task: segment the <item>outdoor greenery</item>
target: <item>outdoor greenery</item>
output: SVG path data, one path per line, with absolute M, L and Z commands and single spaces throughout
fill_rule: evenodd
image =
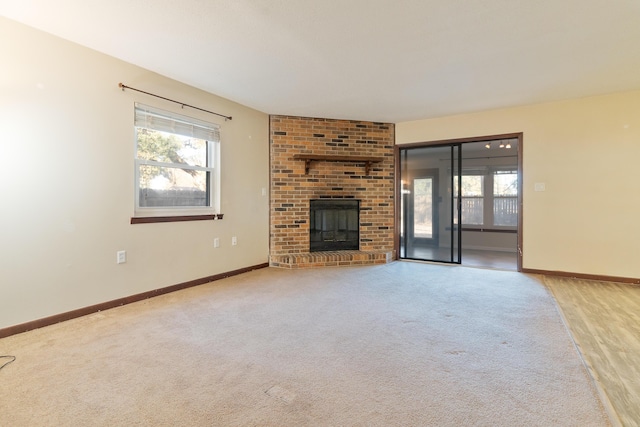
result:
M 137 134 L 137 158 L 143 160 L 149 160 L 167 164 L 167 166 L 143 165 L 140 169 L 140 188 L 150 188 L 153 181 L 163 177 L 167 182 L 167 186 L 171 187 L 180 186 L 196 187 L 202 190 L 206 189 L 206 175 L 195 170 L 171 166 L 186 165 L 206 166 L 206 141 L 199 139 L 183 137 L 175 134 L 147 129 L 139 128 Z M 192 179 L 187 179 L 186 173 Z

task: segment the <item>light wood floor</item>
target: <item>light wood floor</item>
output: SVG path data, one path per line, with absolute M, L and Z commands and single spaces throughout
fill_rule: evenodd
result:
M 640 286 L 628 284 L 583 280 L 545 276 L 544 281 L 556 299 L 565 320 L 603 398 L 603 402 L 608 409 L 622 426 L 640 426 Z
M 463 249 L 462 254 L 462 265 L 472 267 L 491 268 L 496 269 L 516 271 L 517 269 L 517 252 L 511 252 L 480 250 Z

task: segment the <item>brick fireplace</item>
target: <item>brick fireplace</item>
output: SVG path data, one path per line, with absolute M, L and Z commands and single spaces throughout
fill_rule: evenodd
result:
M 270 116 L 271 199 L 270 204 L 270 266 L 294 268 L 385 263 L 391 261 L 394 257 L 394 125 L 385 123 L 286 116 Z M 327 251 L 310 251 L 310 200 L 349 200 L 358 201 L 359 212 L 358 249 Z

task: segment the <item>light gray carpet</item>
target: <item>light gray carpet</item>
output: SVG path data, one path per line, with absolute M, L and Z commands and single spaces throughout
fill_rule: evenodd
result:
M 264 269 L 0 340 L 0 354 L 17 355 L 17 360 L 0 371 L 0 426 L 141 425 L 310 426 L 426 426 L 600 426 L 609 425 L 593 386 L 546 288 L 533 277 L 511 272 L 400 262 L 380 266 L 318 269 L 298 271 Z

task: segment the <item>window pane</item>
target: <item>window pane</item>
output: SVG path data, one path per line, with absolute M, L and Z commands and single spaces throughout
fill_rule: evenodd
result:
M 164 207 L 187 206 L 192 207 L 209 206 L 207 182 L 209 172 L 186 169 L 145 165 L 139 165 L 139 207 Z
M 517 202 L 518 180 L 517 172 L 512 170 L 508 171 L 496 171 L 493 176 L 494 180 L 493 189 L 494 196 L 493 205 L 493 225 L 498 226 L 517 226 Z
M 493 190 L 494 196 L 517 196 L 517 182 L 518 180 L 516 172 L 508 171 L 503 172 L 498 172 L 494 173 L 494 181 Z
M 144 128 L 136 128 L 137 140 L 137 155 L 138 159 L 149 160 L 166 163 L 185 164 L 196 166 L 207 167 L 207 141 L 200 139 Z
M 483 209 L 484 205 L 484 175 L 463 175 L 461 178 L 462 182 L 461 193 L 462 191 L 461 210 L 462 223 L 465 225 L 482 225 L 484 221 L 483 219 L 484 213 Z M 457 180 L 454 180 L 454 186 L 457 194 Z
M 467 198 L 463 197 L 461 203 L 461 211 L 462 223 L 465 225 L 483 225 L 484 221 L 483 222 L 484 209 L 483 211 L 484 203 L 484 198 Z M 457 212 L 455 212 L 454 220 L 454 224 L 457 224 Z M 454 199 L 455 206 L 457 206 L 457 198 Z
M 462 197 L 462 210 L 461 214 L 462 218 L 462 223 L 469 225 L 483 225 L 483 210 L 484 198 L 468 198 Z
M 503 197 L 499 198 L 494 198 L 493 211 L 494 209 L 494 225 L 499 226 L 517 226 L 517 197 Z
M 462 175 L 462 197 L 482 197 L 484 194 L 484 176 L 480 175 Z
M 484 193 L 484 175 L 464 175 L 461 177 L 462 183 L 462 197 L 483 197 Z M 458 181 L 456 178 L 454 181 L 454 193 L 458 193 Z

